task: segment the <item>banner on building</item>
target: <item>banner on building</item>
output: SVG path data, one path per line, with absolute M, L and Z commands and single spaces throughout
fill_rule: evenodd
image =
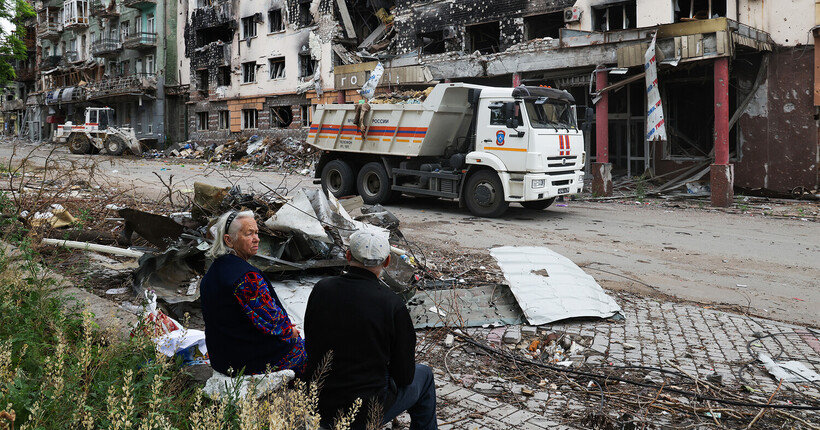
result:
M 666 142 L 667 136 L 662 103 L 658 86 L 657 70 L 656 53 L 655 49 L 656 45 L 656 35 L 655 33 L 649 47 L 645 54 L 645 73 L 647 97 L 648 104 L 647 111 L 647 118 L 646 141 L 652 141 L 661 140 Z

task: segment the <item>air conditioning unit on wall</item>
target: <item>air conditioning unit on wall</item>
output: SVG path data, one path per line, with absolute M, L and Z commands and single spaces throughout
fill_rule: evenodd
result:
M 564 23 L 577 22 L 581 20 L 582 9 L 579 7 L 573 7 L 564 9 Z

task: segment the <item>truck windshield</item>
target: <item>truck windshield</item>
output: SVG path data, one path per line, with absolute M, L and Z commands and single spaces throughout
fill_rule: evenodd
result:
M 526 100 L 526 109 L 532 128 L 576 128 L 576 122 L 570 104 L 564 101 L 544 99 L 538 99 Z

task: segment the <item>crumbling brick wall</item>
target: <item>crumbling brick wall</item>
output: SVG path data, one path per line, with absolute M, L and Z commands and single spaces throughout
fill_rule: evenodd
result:
M 571 7 L 576 0 L 544 0 L 540 1 L 514 0 L 478 0 L 431 2 L 396 0 L 395 16 L 396 37 L 391 48 L 395 53 L 403 54 L 415 51 L 419 48 L 418 34 L 440 31 L 446 29 L 453 29 L 456 36 L 446 41 L 447 51 L 465 51 L 465 26 L 498 21 L 499 25 L 500 50 L 504 50 L 524 40 L 523 17 L 532 15 L 562 11 L 565 7 Z

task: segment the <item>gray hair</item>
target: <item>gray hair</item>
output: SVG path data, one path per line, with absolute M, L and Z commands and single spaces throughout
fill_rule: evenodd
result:
M 224 234 L 229 234 L 232 240 L 236 240 L 241 224 L 237 220 L 244 218 L 248 218 L 255 219 L 254 211 L 247 210 L 242 212 L 230 211 L 225 213 L 220 216 L 215 224 L 216 232 L 214 235 L 214 242 L 207 253 L 208 258 L 215 259 L 229 253 L 233 253 L 233 249 L 229 248 L 224 241 Z M 232 213 L 237 213 L 232 221 L 227 232 L 225 230 L 225 226 Z

